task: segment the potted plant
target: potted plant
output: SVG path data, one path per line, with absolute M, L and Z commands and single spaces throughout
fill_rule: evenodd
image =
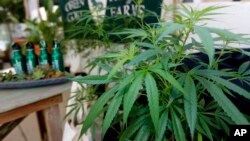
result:
M 13 40 L 12 33 L 11 24 L 16 23 L 23 22 L 23 21 L 25 17 L 25 13 L 24 9 L 23 2 L 22 0 L 12 0 L 14 1 L 2 0 L 0 4 L 0 23 L 2 24 L 6 24 L 7 29 L 9 36 L 10 41 L 12 38 Z M 1 27 L 3 28 L 2 30 L 6 31 L 5 27 Z
M 7 0 L 2 0 L 0 4 L 0 31 L 1 29 L 0 36 L 0 42 L 1 46 L 0 49 L 3 55 L 3 57 L 2 55 L 4 61 L 8 62 L 10 61 L 9 57 L 10 49 L 10 45 L 9 45 L 12 41 L 13 40 L 17 42 L 21 42 L 19 41 L 23 40 L 19 38 L 22 37 L 23 34 L 19 34 L 23 32 L 21 32 L 17 33 L 15 29 L 17 26 L 21 26 L 22 28 L 22 23 L 24 20 L 25 16 L 25 12 L 22 0 L 15 0 L 11 1 Z
M 39 52 L 39 46 L 38 44 L 40 40 L 44 40 L 48 43 L 49 47 L 49 52 L 51 52 L 51 46 L 50 46 L 55 39 L 62 40 L 63 37 L 62 32 L 62 22 L 60 18 L 61 15 L 60 10 L 58 7 L 56 10 L 53 10 L 54 4 L 55 3 L 51 0 L 45 0 L 47 1 L 42 1 L 42 3 L 45 9 L 47 19 L 40 19 L 40 21 L 37 19 L 30 20 L 26 20 L 26 24 L 27 26 L 26 30 L 28 33 L 28 38 L 27 40 L 34 43 L 35 45 L 35 51 L 38 56 Z
M 104 114 L 102 133 L 104 138 L 107 130 L 118 124 L 119 128 L 116 129 L 119 134 L 116 139 L 123 140 L 175 140 L 179 141 L 188 140 L 202 140 L 203 138 L 211 140 L 224 140 L 229 133 L 229 124 L 249 124 L 247 116 L 243 115 L 229 97 L 240 95 L 250 100 L 250 91 L 234 83 L 237 81 L 250 85 L 249 72 L 250 62 L 242 63 L 238 69 L 226 68 L 221 68 L 220 65 L 225 59 L 224 55 L 229 53 L 238 52 L 249 56 L 249 52 L 239 49 L 233 48 L 234 43 L 249 44 L 249 40 L 242 35 L 233 33 L 227 30 L 205 26 L 203 21 L 210 20 L 209 16 L 215 14 L 215 10 L 223 7 L 213 6 L 200 10 L 196 10 L 186 6 L 182 6 L 181 10 L 177 14 L 175 20 L 170 22 L 161 22 L 154 24 L 142 24 L 140 28 L 136 28 L 125 29 L 119 32 L 114 33 L 114 35 L 122 36 L 126 35 L 126 38 L 131 40 L 130 45 L 126 48 L 114 48 L 109 52 L 95 60 L 95 64 L 107 72 L 105 75 L 98 75 L 72 78 L 72 80 L 81 83 L 91 85 L 106 84 L 105 92 L 99 96 L 82 124 L 81 136 L 85 133 L 99 115 Z M 205 56 L 205 60 L 192 53 L 194 51 L 199 51 Z M 218 132 L 222 132 L 225 136 L 221 136 Z M 220 50 L 216 52 L 218 46 Z

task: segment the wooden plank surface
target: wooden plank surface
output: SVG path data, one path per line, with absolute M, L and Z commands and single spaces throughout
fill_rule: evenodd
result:
M 62 103 L 62 96 L 61 94 L 57 94 L 57 95 L 40 101 L 23 106 L 6 112 L 0 114 L 0 124 L 3 124 L 8 122 L 25 116 L 33 112 L 36 112 L 50 107 L 59 104 L 61 101 Z
M 16 89 L 0 89 L 0 113 L 2 113 L 8 111 L 33 103 L 47 98 L 52 97 L 60 93 L 70 90 L 71 86 L 71 82 L 66 83 L 62 84 L 48 86 L 32 88 Z
M 44 111 L 39 111 L 38 117 L 40 128 L 41 137 L 42 141 L 61 141 L 62 139 L 62 120 L 60 116 L 59 107 L 58 105 L 55 105 L 48 108 L 43 110 Z
M 59 105 L 55 105 L 51 107 L 50 107 L 47 109 L 45 109 L 45 115 L 47 119 L 46 122 L 47 120 L 47 125 L 49 140 L 52 141 L 62 141 L 63 132 L 62 131 L 62 119 L 60 117 Z

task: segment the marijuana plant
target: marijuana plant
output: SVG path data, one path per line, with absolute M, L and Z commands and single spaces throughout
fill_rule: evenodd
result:
M 127 28 L 121 31 L 111 34 L 120 37 L 124 37 L 131 40 L 129 47 L 123 49 L 117 48 L 97 58 L 95 64 L 107 72 L 106 75 L 101 75 L 80 77 L 76 77 L 71 80 L 89 85 L 104 84 L 107 86 L 105 92 L 100 96 L 96 100 L 85 120 L 82 123 L 82 127 L 81 136 L 85 133 L 97 117 L 102 113 L 104 114 L 102 133 L 104 138 L 106 132 L 116 124 L 120 125 L 119 132 L 118 140 L 136 140 L 140 141 L 149 140 L 175 140 L 179 141 L 190 140 L 201 140 L 205 138 L 212 140 L 224 140 L 229 133 L 229 124 L 249 124 L 247 117 L 234 105 L 229 96 L 234 96 L 240 95 L 250 100 L 250 92 L 234 82 L 236 80 L 249 85 L 250 83 L 249 62 L 242 64 L 239 69 L 221 68 L 220 63 L 226 59 L 224 56 L 233 52 L 238 52 L 249 55 L 250 53 L 240 49 L 232 48 L 236 43 L 249 44 L 249 40 L 242 35 L 233 33 L 227 30 L 209 27 L 201 23 L 207 20 L 210 20 L 210 16 L 216 14 L 215 10 L 219 9 L 224 7 L 213 6 L 200 10 L 196 10 L 186 6 L 181 6 L 180 11 L 178 12 L 174 21 L 162 22 L 151 24 L 142 23 L 140 28 Z M 198 55 L 191 52 L 198 51 L 206 57 L 204 61 Z M 224 134 L 224 136 L 219 135 L 219 132 Z M 220 50 L 216 51 L 217 46 Z

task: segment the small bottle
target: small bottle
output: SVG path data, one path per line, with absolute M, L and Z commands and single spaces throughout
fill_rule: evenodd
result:
M 25 65 L 24 58 L 21 53 L 21 47 L 16 43 L 15 42 L 12 46 L 13 51 L 12 49 L 11 59 L 13 66 L 17 74 L 24 74 L 25 72 Z
M 52 64 L 52 68 L 56 71 L 64 72 L 64 67 L 63 56 L 60 50 L 60 43 L 58 41 L 54 40 L 53 43 L 51 56 Z
M 49 65 L 49 55 L 48 54 L 46 42 L 43 40 L 41 40 L 39 44 L 40 44 L 40 51 L 39 60 L 39 64 L 43 66 L 48 65 Z
M 38 60 L 36 55 L 35 54 L 34 49 L 34 45 L 30 42 L 29 41 L 26 45 L 26 65 L 28 74 L 31 74 L 36 66 L 38 65 L 38 61 L 36 60 Z

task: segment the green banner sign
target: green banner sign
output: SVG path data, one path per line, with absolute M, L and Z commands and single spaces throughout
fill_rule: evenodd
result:
M 143 13 L 147 13 L 147 11 L 149 11 L 153 12 L 157 15 L 161 15 L 161 5 L 163 0 L 60 0 L 60 6 L 65 27 L 68 27 L 84 16 L 84 11 L 88 10 L 92 12 L 92 16 L 95 17 L 96 12 L 95 14 L 96 9 L 100 9 L 99 10 L 98 14 L 101 15 L 100 14 L 104 16 L 116 16 L 120 15 L 127 16 L 138 16 Z M 157 21 L 156 17 L 154 16 L 150 16 L 146 18 L 143 20 L 147 23 L 152 23 Z M 115 21 L 116 23 L 120 25 L 122 24 L 121 21 Z M 99 21 L 95 21 L 95 18 L 93 18 L 95 22 L 101 22 Z M 110 21 L 110 22 L 114 22 L 114 21 Z
M 60 6 L 62 13 L 63 20 L 66 22 L 72 22 L 79 19 L 80 18 L 82 14 L 82 10 L 90 10 L 96 8 L 105 8 L 106 10 L 105 15 L 111 15 L 109 16 L 118 15 L 130 15 L 135 16 L 139 13 L 137 13 L 138 9 L 142 11 L 148 10 L 153 11 L 159 15 L 160 15 L 161 11 L 161 6 L 162 0 L 141 0 L 143 1 L 141 5 L 139 6 L 132 0 L 60 0 Z

